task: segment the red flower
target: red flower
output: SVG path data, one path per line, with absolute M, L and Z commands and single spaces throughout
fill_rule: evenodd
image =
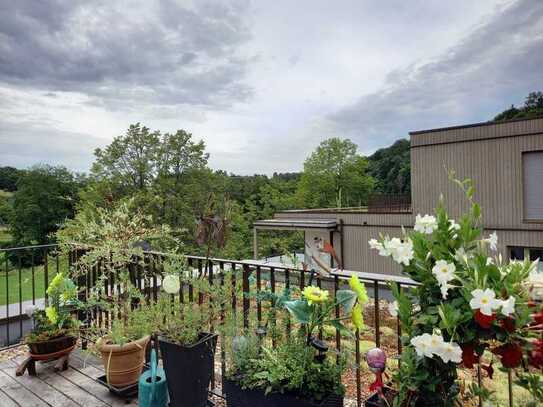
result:
M 543 340 L 539 339 L 534 342 L 534 349 L 530 352 L 529 357 L 529 364 L 537 368 L 543 368 Z
M 522 351 L 521 347 L 517 344 L 509 343 L 494 349 L 493 352 L 501 357 L 501 362 L 504 368 L 514 368 L 520 365 L 522 358 Z
M 488 366 L 482 365 L 481 364 L 481 368 L 485 370 L 487 373 L 490 379 L 493 379 L 493 375 L 494 371 L 492 363 L 491 362 Z
M 492 325 L 493 321 L 496 319 L 496 315 L 494 314 L 493 313 L 490 317 L 480 312 L 480 310 L 477 310 L 474 318 L 477 323 L 483 328 L 485 329 L 489 329 Z
M 500 320 L 500 324 L 503 329 L 510 333 L 514 332 L 515 328 L 515 320 L 512 318 L 510 317 L 506 317 L 508 318 L 502 319 Z
M 464 344 L 459 345 L 462 349 L 462 362 L 466 368 L 473 368 L 474 364 L 479 362 L 479 356 L 475 353 L 474 348 L 475 348 L 473 343 L 468 343 Z

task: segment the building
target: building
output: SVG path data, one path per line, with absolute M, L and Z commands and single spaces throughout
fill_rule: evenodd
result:
M 273 219 L 255 222 L 255 249 L 258 242 L 257 237 L 258 231 L 264 229 L 304 230 L 307 249 L 316 237 L 332 241 L 345 269 L 385 274 L 398 273 L 401 268 L 389 258 L 380 257 L 370 249 L 367 242 L 380 234 L 401 235 L 401 227 L 412 228 L 416 214 L 432 213 L 442 193 L 451 218 L 456 218 L 469 207 L 463 194 L 448 178 L 447 170 L 455 170 L 458 179 L 471 178 L 477 188 L 474 197 L 482 206 L 485 233 L 497 232 L 499 245 L 498 250 L 505 258 L 543 258 L 543 118 L 535 118 L 496 123 L 483 123 L 411 132 L 411 206 L 403 204 L 395 205 L 399 200 L 395 199 L 383 205 L 370 205 L 366 208 L 292 210 L 276 213 Z

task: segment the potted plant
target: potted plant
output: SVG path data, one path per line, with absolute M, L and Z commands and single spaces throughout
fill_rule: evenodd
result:
M 345 355 L 338 355 L 337 360 L 327 358 L 328 346 L 326 342 L 319 340 L 316 334 L 325 325 L 331 325 L 343 333 L 351 334 L 343 321 L 350 318 L 357 329 L 363 329 L 362 308 L 367 299 L 364 285 L 354 276 L 350 281 L 351 289 L 338 290 L 334 298 L 330 296 L 328 291 L 314 286 L 309 286 L 304 289 L 298 299 L 289 299 L 289 294 L 273 295 L 275 304 L 281 309 L 285 309 L 300 327 L 295 335 L 293 330 L 286 338 L 275 338 L 275 344 L 265 338 L 265 329 L 259 328 L 255 335 L 244 334 L 233 339 L 230 354 L 230 369 L 224 382 L 223 391 L 226 395 L 227 405 L 235 407 L 250 407 L 254 406 L 271 407 L 330 407 L 343 406 L 344 387 L 341 382 L 341 376 L 346 367 Z M 341 309 L 342 314 L 338 319 L 333 315 L 337 306 Z
M 220 329 L 220 315 L 225 316 L 226 303 L 229 297 L 228 285 L 214 284 L 207 279 L 199 277 L 191 268 L 187 267 L 183 257 L 171 255 L 164 263 L 166 275 L 162 281 L 163 293 L 155 304 L 151 305 L 152 318 L 155 324 L 153 331 L 157 334 L 168 385 L 171 407 L 186 406 L 202 407 L 208 404 L 208 390 L 214 370 L 213 362 L 218 336 L 212 329 Z M 186 287 L 191 286 L 194 293 L 200 297 L 205 298 L 205 305 L 194 302 L 182 302 L 178 295 L 182 286 Z
M 137 278 L 144 278 L 144 286 L 150 286 L 151 273 L 146 272 L 146 262 L 154 261 L 154 257 L 144 252 L 143 248 L 166 249 L 175 242 L 166 226 L 155 227 L 150 217 L 143 214 L 136 206 L 133 200 L 119 202 L 111 207 L 97 208 L 95 213 L 81 211 L 58 232 L 57 236 L 64 250 L 71 253 L 76 249 L 79 256 L 73 264 L 73 275 L 85 277 L 91 273 L 97 276 L 95 286 L 90 290 L 90 295 L 80 303 L 82 311 L 99 310 L 108 313 L 111 317 L 111 326 L 90 326 L 87 330 L 87 337 L 95 341 L 97 350 L 101 353 L 108 385 L 118 388 L 136 385 L 144 364 L 145 350 L 150 338 L 149 312 L 144 294 L 137 285 Z M 110 289 L 109 283 L 115 278 L 115 289 Z M 145 271 L 138 276 L 134 273 L 138 269 Z
M 471 209 L 457 221 L 450 218 L 441 201 L 434 215 L 417 215 L 414 230 L 400 238 L 385 236 L 370 240 L 369 244 L 383 256 L 389 256 L 402 265 L 404 273 L 420 284 L 412 290 L 400 290 L 396 285 L 392 286 L 395 301 L 393 311 L 399 318 L 402 330 L 403 351 L 398 371 L 393 378 L 397 392 L 394 406 L 451 406 L 459 402 L 459 387 L 457 372 L 460 367 L 471 368 L 478 364 L 492 376 L 492 363 L 500 363 L 503 370 L 517 376 L 517 382 L 527 388 L 539 402 L 543 401 L 541 389 L 543 381 L 537 370 L 543 367 L 543 343 L 539 338 L 543 320 L 540 306 L 530 300 L 530 295 L 538 291 L 532 287 L 543 276 L 537 270 L 537 262 L 505 262 L 500 255 L 491 255 L 497 251 L 498 238 L 495 232 L 487 236 L 483 235 L 481 208 L 473 199 L 474 188 L 470 180 L 458 181 L 451 173 L 451 178 L 465 193 Z M 484 401 L 491 393 L 474 383 L 470 388 L 471 396 Z M 485 352 L 493 360 L 485 366 L 482 357 Z
M 71 279 L 67 278 L 63 273 L 58 273 L 49 284 L 47 290 L 49 305 L 43 310 L 31 307 L 26 311 L 33 317 L 33 328 L 29 334 L 24 338 L 29 350 L 32 358 L 45 360 L 46 359 L 56 358 L 70 353 L 73 349 L 76 343 L 79 331 L 79 322 L 72 313 L 77 302 L 77 288 Z

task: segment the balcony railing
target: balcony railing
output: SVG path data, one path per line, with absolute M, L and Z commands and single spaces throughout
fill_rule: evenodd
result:
M 411 202 L 411 194 L 371 194 L 368 199 L 368 212 L 377 213 L 394 213 L 398 212 L 403 213 L 408 213 L 412 211 Z
M 0 258 L 4 263 L 4 269 L 0 277 L 0 301 L 0 350 L 17 345 L 32 327 L 25 311 L 26 305 L 46 306 L 48 301 L 46 290 L 49 281 L 58 271 L 71 272 L 80 254 L 77 249 L 63 257 L 55 245 L 7 249 L 0 249 Z M 308 285 L 316 285 L 334 292 L 346 284 L 353 271 L 336 270 L 326 278 L 306 270 L 285 266 L 268 266 L 259 262 L 224 259 L 208 259 L 197 256 L 187 256 L 188 264 L 203 278 L 207 278 L 212 284 L 225 284 L 225 274 L 230 272 L 232 285 L 241 284 L 242 291 L 232 290 L 231 306 L 233 310 L 239 310 L 242 321 L 240 330 L 255 328 L 254 321 L 259 324 L 263 319 L 263 305 L 255 294 L 263 290 L 278 292 L 283 289 L 297 287 L 301 289 Z M 355 379 L 355 389 L 349 396 L 356 400 L 357 406 L 361 406 L 363 401 L 362 378 L 362 359 L 361 340 L 372 340 L 378 347 L 385 346 L 389 357 L 397 358 L 402 350 L 399 320 L 385 312 L 386 307 L 381 298 L 391 300 L 388 284 L 395 281 L 405 291 L 417 285 L 407 277 L 363 272 L 356 272 L 360 279 L 365 283 L 371 299 L 365 310 L 367 331 L 355 333 L 353 338 L 343 337 L 336 330 L 331 337 L 329 332 L 319 332 L 319 336 L 325 338 L 336 350 L 351 349 L 354 354 L 353 370 Z M 145 260 L 129 267 L 132 280 L 151 302 L 158 298 L 163 273 L 162 262 L 167 255 L 154 252 L 145 252 Z M 83 301 L 104 269 L 99 265 L 77 279 Z M 84 317 L 87 323 L 102 327 L 108 326 L 115 316 L 96 308 Z M 185 284 L 179 294 L 181 302 L 196 302 L 201 305 L 207 300 L 193 290 L 192 286 Z M 215 385 L 226 373 L 226 361 L 224 347 L 220 347 L 220 376 L 212 379 L 212 391 L 220 392 Z M 119 289 L 114 275 L 108 275 L 105 290 L 108 295 Z M 511 376 L 509 376 L 509 401 L 513 399 Z M 290 332 L 290 322 L 286 321 L 286 333 Z M 476 372 L 477 380 L 481 380 L 481 369 Z M 338 318 L 340 310 L 336 308 Z M 394 334 L 391 342 L 391 330 Z

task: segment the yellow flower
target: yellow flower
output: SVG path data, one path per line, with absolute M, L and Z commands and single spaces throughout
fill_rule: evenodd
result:
M 45 312 L 48 319 L 51 324 L 57 324 L 58 320 L 58 314 L 55 308 L 53 307 L 47 307 L 46 309 L 45 307 Z
M 352 275 L 349 281 L 349 284 L 352 290 L 356 293 L 358 297 L 358 301 L 360 304 L 364 304 L 368 302 L 369 300 L 365 286 L 363 283 L 361 283 L 356 275 Z
M 352 321 L 357 330 L 362 331 L 365 327 L 363 318 L 362 309 L 360 303 L 357 303 L 353 308 L 351 316 Z
M 305 287 L 302 293 L 310 305 L 314 303 L 319 303 L 323 302 L 327 300 L 329 295 L 328 291 L 320 289 L 320 288 L 313 286 L 308 286 L 306 287 Z

